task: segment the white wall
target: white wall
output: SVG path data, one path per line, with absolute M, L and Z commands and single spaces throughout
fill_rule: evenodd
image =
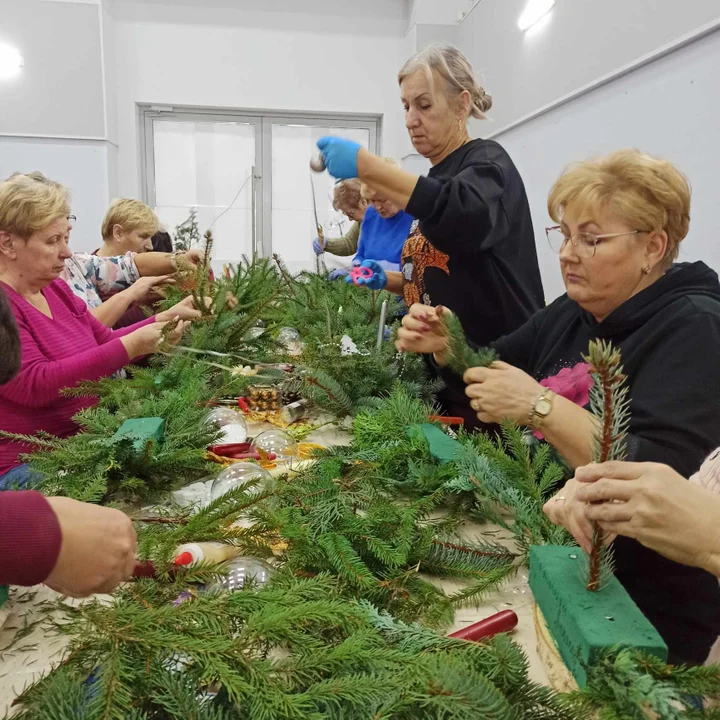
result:
M 718 241 L 718 176 L 720 169 L 720 97 L 718 91 L 718 70 L 720 66 L 720 30 L 703 39 L 514 129 L 496 136 L 513 157 L 524 179 L 530 201 L 547 299 L 551 299 L 564 292 L 556 256 L 547 245 L 543 229 L 550 223 L 545 204 L 548 191 L 566 164 L 591 156 L 626 147 L 634 147 L 670 159 L 689 177 L 693 190 L 690 234 L 681 247 L 680 261 L 701 259 L 720 271 L 720 245 Z
M 495 100 L 492 115 L 494 127 L 499 129 L 612 72 L 698 28 L 720 18 L 720 2 L 714 0 L 559 0 L 547 18 L 526 33 L 519 30 L 516 23 L 528 0 L 481 0 L 458 27 L 458 44 L 478 70 L 484 74 L 486 87 Z
M 100 245 L 100 228 L 108 203 L 108 148 L 105 143 L 99 142 L 29 138 L 0 138 L 0 178 L 5 178 L 14 172 L 26 172 L 37 170 L 70 188 L 72 193 L 72 211 L 77 217 L 71 238 L 71 249 L 78 251 L 92 251 Z
M 109 25 L 103 35 L 100 0 L 0 0 L 0 40 L 19 48 L 25 64 L 16 80 L 0 82 L 0 180 L 17 171 L 39 170 L 70 188 L 73 196 L 73 211 L 78 218 L 72 237 L 73 248 L 80 250 L 91 250 L 97 248 L 100 224 L 109 201 L 115 148 L 108 142 L 108 121 L 112 127 L 114 109 L 107 118 L 103 50 L 103 40 L 107 40 L 111 48 L 114 33 Z
M 393 0 L 371 0 L 360 7 L 350 0 L 330 3 L 323 0 L 290 5 L 284 0 L 278 3 L 288 11 L 279 13 L 275 3 L 266 3 L 273 11 L 219 8 L 217 0 L 210 7 L 198 8 L 177 4 L 172 6 L 147 3 L 115 2 L 118 87 L 119 193 L 140 196 L 136 103 L 242 108 L 374 113 L 383 114 L 383 153 L 400 157 L 412 150 L 407 139 L 395 77 L 404 59 L 403 40 L 407 22 L 404 3 Z M 322 3 L 328 8 L 324 16 L 309 12 Z
M 101 64 L 99 7 L 95 4 L 39 0 L 0 0 L 0 40 L 18 48 L 25 62 L 18 79 L 0 82 L 0 134 L 67 136 L 104 138 L 103 82 Z

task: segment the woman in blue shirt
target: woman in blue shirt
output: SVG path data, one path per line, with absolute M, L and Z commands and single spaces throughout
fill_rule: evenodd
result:
M 366 260 L 375 260 L 387 271 L 399 271 L 402 249 L 409 233 L 413 218 L 386 196 L 363 183 L 361 190 L 362 197 L 370 203 L 363 218 L 357 252 L 352 263 L 353 267 L 360 265 Z M 333 271 L 330 275 L 330 279 L 337 279 L 348 275 L 349 267 Z M 385 158 L 386 162 L 400 168 L 400 164 L 390 158 Z

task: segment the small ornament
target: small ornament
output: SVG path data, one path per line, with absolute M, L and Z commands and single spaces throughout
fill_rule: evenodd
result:
M 283 408 L 280 415 L 283 422 L 289 425 L 302 419 L 308 414 L 311 404 L 309 400 L 305 399 L 302 399 L 287 405 Z
M 226 574 L 207 586 L 207 590 L 217 592 L 234 592 L 242 590 L 247 580 L 252 578 L 254 587 L 260 588 L 266 585 L 275 573 L 275 569 L 261 559 L 251 557 L 239 556 L 225 564 Z
M 266 328 L 260 327 L 251 327 L 245 334 L 244 338 L 247 340 L 254 340 L 258 338 L 264 334 Z
M 287 432 L 277 429 L 273 429 L 262 433 L 255 438 L 254 442 L 254 446 L 261 453 L 273 454 L 277 457 L 275 461 L 279 464 L 291 464 L 299 459 L 299 448 L 298 444 Z
M 248 436 L 247 427 L 244 419 L 242 415 L 229 407 L 219 407 L 212 410 L 208 416 L 207 423 L 212 424 L 219 428 L 222 433 L 222 437 L 215 443 L 218 445 L 246 442 Z
M 247 462 L 240 462 L 229 466 L 214 480 L 210 492 L 210 498 L 212 502 L 238 487 L 250 483 L 247 489 L 260 491 L 271 490 L 274 486 L 275 482 L 269 472 L 255 463 Z
M 323 172 L 326 168 L 326 163 L 324 157 L 322 153 L 318 151 L 310 160 L 310 166 L 313 171 L 317 173 Z
M 250 410 L 257 412 L 271 412 L 280 410 L 282 403 L 282 399 L 280 390 L 272 386 L 252 386 L 247 388 L 246 395 L 247 404 Z
M 302 350 L 302 343 L 300 334 L 295 328 L 289 327 L 285 327 L 280 329 L 276 338 L 278 345 L 282 347 L 289 355 L 294 356 L 301 354 Z

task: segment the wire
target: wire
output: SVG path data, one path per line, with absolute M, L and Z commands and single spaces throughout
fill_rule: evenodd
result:
M 221 217 L 229 211 L 233 206 L 239 197 L 243 190 L 249 180 L 253 177 L 254 171 L 251 171 L 250 175 L 246 178 L 229 206 L 218 215 L 214 218 L 210 225 L 207 229 L 209 231 Z

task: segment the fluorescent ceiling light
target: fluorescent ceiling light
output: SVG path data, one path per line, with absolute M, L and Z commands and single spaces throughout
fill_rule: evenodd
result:
M 524 10 L 519 19 L 518 24 L 519 28 L 524 31 L 530 28 L 549 12 L 555 4 L 555 0 L 529 0 Z
M 0 80 L 8 80 L 17 77 L 20 73 L 23 63 L 23 59 L 18 50 L 12 46 L 0 42 Z

